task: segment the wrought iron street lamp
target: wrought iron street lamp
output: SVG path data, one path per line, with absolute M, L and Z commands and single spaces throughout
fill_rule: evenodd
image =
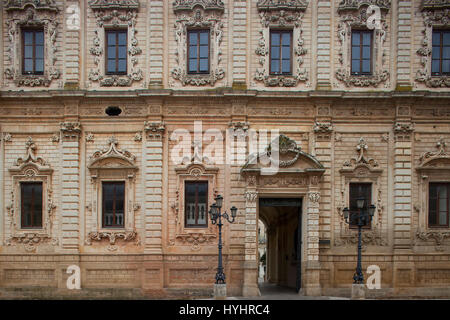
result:
M 233 205 L 230 209 L 231 213 L 231 218 L 226 212 L 222 213 L 221 212 L 223 201 L 223 197 L 219 194 L 215 199 L 215 203 L 211 205 L 211 207 L 209 211 L 211 219 L 212 224 L 217 224 L 219 228 L 219 236 L 218 249 L 219 253 L 218 260 L 218 266 L 216 276 L 216 284 L 225 284 L 225 275 L 223 271 L 222 256 L 222 232 L 221 230 L 223 225 L 222 221 L 222 217 L 226 219 L 229 223 L 234 223 L 237 212 L 237 208 Z
M 357 198 L 356 201 L 357 211 L 350 211 L 347 207 L 343 209 L 344 218 L 346 223 L 350 225 L 358 225 L 358 255 L 356 271 L 353 278 L 355 284 L 363 284 L 364 280 L 361 263 L 361 251 L 362 247 L 361 240 L 361 230 L 363 226 L 369 225 L 373 218 L 376 206 L 372 204 L 365 208 L 365 198 Z

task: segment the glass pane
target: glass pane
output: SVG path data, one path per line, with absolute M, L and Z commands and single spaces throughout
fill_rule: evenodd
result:
M 274 45 L 279 45 L 280 43 L 280 34 L 278 33 L 271 33 L 271 44 Z
M 197 33 L 195 32 L 189 32 L 189 44 L 192 45 L 197 45 Z
M 352 60 L 352 73 L 360 73 L 360 60 Z
M 440 198 L 439 201 L 439 211 L 442 212 L 446 212 L 447 210 L 447 199 L 445 198 Z
M 107 72 L 111 72 L 111 73 L 116 71 L 116 65 L 115 60 L 108 60 L 107 65 Z
M 279 73 L 280 69 L 280 62 L 281 61 L 272 59 L 271 62 L 271 73 Z
M 280 47 L 278 46 L 272 46 L 271 49 L 271 58 L 274 59 L 280 59 Z
M 430 198 L 436 198 L 437 196 L 437 186 L 434 184 L 430 184 L 429 187 L 429 192 Z
M 441 33 L 439 32 L 433 32 L 432 39 L 432 44 L 433 46 L 438 45 L 439 47 L 441 43 L 440 41 L 441 37 Z
M 285 59 L 290 59 L 291 57 L 291 51 L 290 47 L 282 47 L 282 58 Z
M 120 32 L 118 35 L 118 44 L 122 46 L 126 46 L 127 44 L 127 36 L 126 32 Z
M 36 59 L 35 64 L 35 71 L 38 72 L 43 72 L 44 70 L 44 60 L 42 59 Z
M 361 58 L 366 59 L 370 59 L 371 57 L 371 47 L 363 47 L 363 57 Z
M 290 60 L 282 60 L 282 73 L 289 73 L 291 72 L 290 68 L 291 64 L 290 66 Z
M 432 60 L 432 73 L 440 73 L 440 60 Z
M 445 73 L 450 73 L 450 60 L 443 60 L 442 65 L 442 72 Z
M 35 44 L 38 45 L 44 45 L 44 33 L 41 31 L 39 31 L 35 33 Z
M 197 59 L 190 59 L 189 62 L 189 72 L 197 72 Z
M 189 49 L 189 57 L 192 58 L 197 58 L 197 46 L 190 46 Z
M 127 62 L 126 60 L 122 60 L 122 59 L 118 61 L 118 72 L 126 72 L 127 70 L 127 65 L 126 67 Z
M 33 212 L 34 216 L 33 217 L 33 226 L 37 227 L 41 227 L 42 225 L 42 184 L 33 184 L 33 201 L 34 205 Z
M 446 212 L 441 211 L 439 214 L 439 225 L 447 225 L 447 212 L 445 211 Z
M 360 47 L 352 47 L 352 59 L 360 59 L 360 49 L 361 51 Z
M 35 50 L 36 58 L 39 59 L 43 59 L 44 57 L 44 47 L 42 46 L 36 46 Z
M 445 200 L 447 197 L 447 188 L 445 186 L 441 185 L 438 188 L 438 195 L 440 199 L 444 198 Z
M 24 71 L 27 72 L 33 72 L 33 63 L 32 59 L 25 59 L 24 62 Z
M 107 32 L 107 40 L 108 46 L 111 46 L 116 45 L 116 33 L 114 32 Z
M 33 43 L 33 33 L 29 31 L 24 31 L 23 35 L 24 37 L 24 44 L 27 45 L 32 45 Z
M 371 61 L 369 60 L 363 60 L 362 65 L 362 72 L 365 73 L 370 73 L 371 71 Z
M 437 209 L 437 203 L 435 198 L 430 198 L 429 203 L 429 211 L 431 215 L 431 213 L 435 214 Z
M 370 33 L 363 33 L 363 45 L 366 46 L 370 46 L 371 44 L 371 38 L 372 34 Z
M 108 46 L 107 54 L 107 58 L 110 59 L 115 59 L 116 57 L 116 47 L 114 46 Z
M 127 48 L 125 46 L 121 46 L 119 47 L 118 48 L 118 58 L 123 59 L 127 57 Z
M 359 46 L 360 44 L 360 33 L 358 32 L 352 32 L 352 46 Z
M 444 32 L 443 35 L 443 45 L 448 46 L 450 45 L 450 32 Z
M 291 34 L 289 33 L 283 33 L 282 36 L 282 45 L 285 46 L 290 46 L 291 42 Z
M 209 54 L 208 50 L 208 46 L 200 46 L 200 58 L 208 58 Z
M 27 58 L 32 58 L 33 56 L 33 47 L 31 46 L 25 46 L 24 49 L 24 56 L 25 60 Z
M 209 43 L 209 32 L 201 32 L 200 35 L 200 45 L 208 45 Z
M 450 59 L 450 46 L 448 47 L 443 47 L 443 54 L 442 58 L 445 59 Z
M 203 72 L 207 72 L 208 70 L 208 59 L 200 59 L 200 71 Z
M 440 47 L 438 47 L 434 46 L 432 49 L 432 59 L 440 59 Z

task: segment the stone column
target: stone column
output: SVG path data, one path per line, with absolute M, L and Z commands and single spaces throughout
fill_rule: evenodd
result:
M 245 256 L 244 261 L 244 273 L 243 296 L 259 296 L 260 292 L 258 286 L 258 262 L 257 258 L 258 256 L 257 249 L 258 251 L 257 234 L 257 201 L 258 197 L 256 189 L 256 175 L 247 176 L 248 181 L 250 181 L 249 185 L 246 190 L 245 197 L 246 201 L 245 206 L 245 245 L 244 252 Z
M 148 2 L 148 17 L 149 31 L 151 35 L 149 38 L 149 64 L 150 68 L 149 79 L 149 88 L 162 88 L 164 70 L 163 69 L 163 62 L 164 56 L 163 51 L 164 33 L 165 31 L 163 27 L 164 23 L 164 0 L 153 0 Z
M 397 49 L 397 73 L 397 83 L 396 90 L 407 91 L 412 91 L 411 76 L 411 48 L 413 45 L 413 38 L 412 40 L 413 31 L 412 27 L 413 23 L 413 4 L 411 0 L 405 0 L 401 1 L 392 1 L 394 19 L 391 20 L 397 24 L 397 32 L 392 33 L 397 35 L 396 43 Z
M 79 140 L 81 133 L 81 126 L 79 122 L 71 122 L 67 121 L 60 124 L 61 136 L 62 161 L 61 172 L 61 214 L 62 218 L 61 229 L 61 244 L 63 250 L 74 253 L 78 253 L 79 243 L 80 217 L 80 156 Z
M 233 57 L 232 66 L 233 88 L 240 89 L 246 89 L 247 65 L 247 52 L 248 48 L 247 45 L 248 41 L 247 36 L 249 33 L 247 29 L 247 2 L 244 0 L 233 0 L 231 29 L 230 35 L 232 43 L 232 59 Z
M 80 78 L 80 58 L 81 44 L 80 37 L 82 9 L 78 0 L 69 0 L 65 2 L 65 15 L 63 27 L 64 33 L 64 58 L 65 72 L 64 87 L 65 89 L 74 90 L 79 88 Z
M 317 0 L 317 34 L 316 32 L 317 40 L 317 57 L 316 55 L 317 63 L 317 90 L 331 90 L 331 49 L 330 44 L 332 39 L 331 35 L 332 17 L 334 13 L 333 6 L 334 1 L 324 0 Z
M 144 162 L 145 189 L 144 193 L 145 197 L 145 215 L 144 219 L 145 241 L 144 240 L 145 248 L 143 252 L 153 254 L 162 254 L 162 202 L 163 168 L 162 164 L 163 154 L 163 137 L 165 130 L 164 121 L 152 122 L 146 121 L 144 128 L 146 137 L 145 141 Z

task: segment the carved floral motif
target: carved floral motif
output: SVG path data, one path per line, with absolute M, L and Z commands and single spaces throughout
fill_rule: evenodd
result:
M 450 238 L 450 232 L 440 231 L 424 231 L 419 230 L 415 233 L 416 241 L 416 245 L 417 243 L 417 238 L 418 240 L 427 241 L 434 240 L 435 244 L 435 247 L 437 251 L 443 251 L 444 249 L 442 246 L 444 240 L 448 238 Z

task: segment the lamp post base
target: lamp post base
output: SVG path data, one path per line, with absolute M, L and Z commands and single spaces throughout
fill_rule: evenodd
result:
M 217 300 L 222 300 L 226 299 L 227 295 L 226 284 L 214 284 L 214 298 Z
M 366 288 L 365 284 L 352 284 L 351 300 L 352 299 L 358 300 L 365 299 L 366 292 Z

